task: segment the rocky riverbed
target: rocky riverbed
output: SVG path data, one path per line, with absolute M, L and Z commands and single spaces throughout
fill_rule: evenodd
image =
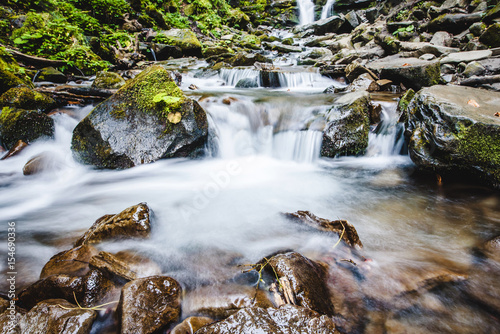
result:
M 0 285 L 0 330 L 7 333 L 365 333 L 497 333 L 500 326 L 499 246 L 500 200 L 500 4 L 494 1 L 344 1 L 260 1 L 198 2 L 164 5 L 157 13 L 133 3 L 131 12 L 116 20 L 132 41 L 129 45 L 116 44 L 109 52 L 111 70 L 76 73 L 65 60 L 31 56 L 20 42 L 0 48 L 0 142 L 4 151 L 0 167 L 0 215 L 15 225 L 17 250 L 14 295 L 5 279 Z M 12 11 L 21 5 L 2 6 L 1 18 L 13 24 L 8 33 L 29 42 L 40 8 L 16 22 Z M 226 23 L 207 31 L 202 13 L 222 5 L 217 13 Z M 191 29 L 158 22 L 177 13 L 191 20 Z M 102 57 L 105 44 L 94 39 L 91 51 Z M 141 11 L 158 21 L 149 27 Z M 6 263 L 1 265 L 2 278 L 10 276 Z M 0 236 L 8 240 L 7 228 Z

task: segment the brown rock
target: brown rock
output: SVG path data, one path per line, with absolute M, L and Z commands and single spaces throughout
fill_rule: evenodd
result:
M 260 307 L 265 308 L 274 306 L 263 290 L 257 290 L 253 287 L 235 284 L 221 284 L 223 285 L 206 286 L 187 292 L 183 302 L 183 314 L 188 315 L 201 315 L 208 316 L 215 319 L 224 319 L 241 309 L 252 307 Z
M 0 314 L 0 333 L 5 334 L 21 334 L 20 322 L 23 318 L 23 317 L 26 312 L 25 310 L 15 306 L 15 310 L 4 312 Z M 15 325 L 12 327 L 14 321 Z
M 293 220 L 297 221 L 321 231 L 327 232 L 331 232 L 335 233 L 340 236 L 342 233 L 342 240 L 348 245 L 355 248 L 362 248 L 363 246 L 360 240 L 356 230 L 354 226 L 345 220 L 338 220 L 332 221 L 322 218 L 316 216 L 308 211 L 298 211 L 294 213 L 286 213 L 285 216 Z M 344 233 L 341 232 L 345 229 Z
M 28 144 L 21 140 L 18 140 L 17 142 L 0 160 L 4 160 L 16 155 L 20 153 L 24 148 L 28 146 Z
M 275 255 L 268 260 L 269 264 L 263 268 L 274 277 L 277 275 L 279 279 L 286 278 L 290 286 L 292 298 L 283 297 L 283 300 L 291 299 L 298 305 L 311 309 L 322 314 L 333 315 L 334 308 L 330 298 L 330 292 L 327 287 L 325 281 L 327 277 L 327 269 L 322 265 L 307 258 L 296 252 L 290 252 L 288 253 Z M 261 263 L 268 262 L 264 258 Z
M 134 334 L 153 333 L 178 320 L 180 313 L 180 304 L 181 288 L 178 282 L 169 277 L 159 276 L 153 276 L 151 277 L 137 279 L 128 283 L 123 287 L 118 308 L 118 312 L 121 316 L 120 321 L 121 329 L 121 333 L 125 334 L 129 333 Z
M 55 275 L 47 277 L 36 282 L 21 291 L 18 296 L 19 300 L 18 305 L 29 310 L 41 301 L 49 299 L 64 299 L 68 301 L 75 302 L 75 296 L 82 307 L 91 307 L 97 305 L 104 300 L 107 296 L 111 294 L 115 286 L 113 282 L 106 277 L 103 273 L 97 270 L 90 270 L 87 274 L 81 277 L 65 275 Z
M 197 330 L 206 325 L 213 323 L 214 321 L 213 319 L 206 317 L 190 317 L 186 319 L 181 323 L 174 327 L 174 328 L 171 332 L 171 334 L 194 334 Z
M 104 240 L 119 238 L 141 237 L 144 238 L 148 237 L 150 233 L 150 210 L 146 203 L 142 203 L 130 207 L 115 215 L 105 215 L 97 220 L 93 225 L 75 244 L 75 246 L 79 246 L 85 244 L 97 243 Z
M 41 302 L 34 307 L 20 320 L 20 326 L 22 329 L 22 333 L 58 333 L 85 334 L 90 333 L 92 325 L 97 315 L 96 311 L 81 309 L 63 299 L 52 299 Z
M 4 312 L 7 308 L 8 306 L 9 308 L 9 304 L 10 304 L 8 300 L 1 298 L 0 299 L 0 314 Z
M 127 282 L 138 278 L 137 273 L 132 270 L 128 264 L 122 261 L 112 254 L 107 252 L 102 251 L 97 255 L 91 258 L 89 263 L 90 267 L 95 268 L 108 275 L 108 277 L 116 279 L 119 281 L 125 281 Z
M 92 256 L 97 255 L 98 253 L 97 249 L 92 246 L 84 245 L 72 249 L 61 252 L 55 255 L 46 263 L 41 272 L 40 279 L 46 278 L 46 277 L 59 274 L 64 274 L 72 276 L 83 276 L 89 271 L 89 262 Z
M 331 319 L 312 310 L 306 308 L 293 305 L 284 305 L 278 309 L 270 308 L 265 309 L 261 308 L 247 308 L 239 311 L 230 317 L 222 321 L 201 328 L 195 333 L 200 334 L 216 334 L 253 333 L 282 334 L 286 333 L 303 334 L 330 334 L 335 332 L 335 325 Z

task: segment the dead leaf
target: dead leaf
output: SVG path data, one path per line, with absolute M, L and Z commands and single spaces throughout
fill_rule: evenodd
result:
M 182 116 L 180 112 L 175 112 L 177 113 L 169 113 L 167 117 L 168 121 L 171 123 L 176 124 L 180 122 L 182 118 Z
M 494 116 L 499 117 L 500 117 L 500 112 L 496 112 L 494 115 Z
M 410 66 L 412 65 L 408 63 L 405 63 L 402 65 L 403 67 Z
M 472 106 L 477 108 L 481 106 L 475 101 L 476 100 L 471 99 L 469 100 L 468 100 L 467 104 L 468 104 Z

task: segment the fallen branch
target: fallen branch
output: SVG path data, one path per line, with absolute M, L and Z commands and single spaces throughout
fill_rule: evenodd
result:
M 67 62 L 62 60 L 52 60 L 36 56 L 28 55 L 12 49 L 6 47 L 3 45 L 8 52 L 12 54 L 15 59 L 24 63 L 30 65 L 41 68 L 46 67 L 60 67 L 68 64 Z
M 460 85 L 467 86 L 473 86 L 485 84 L 489 84 L 496 83 L 500 82 L 500 75 L 493 75 L 493 76 L 473 77 L 464 80 L 460 82 Z

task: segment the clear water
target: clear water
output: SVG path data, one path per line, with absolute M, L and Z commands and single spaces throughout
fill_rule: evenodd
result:
M 174 277 L 187 289 L 232 278 L 241 271 L 234 263 L 254 263 L 268 254 L 281 249 L 293 249 L 314 259 L 326 261 L 335 254 L 336 238 L 304 229 L 284 219 L 281 213 L 308 210 L 321 217 L 332 219 L 346 219 L 355 226 L 364 245 L 364 255 L 372 260 L 365 266 L 366 278 L 354 295 L 361 300 L 388 301 L 424 274 L 448 270 L 467 274 L 472 264 L 471 248 L 497 233 L 500 225 L 500 197 L 498 193 L 483 188 L 454 184 L 440 184 L 416 176 L 414 165 L 407 156 L 398 154 L 403 143 L 399 141 L 394 101 L 382 101 L 384 123 L 371 135 L 367 156 L 326 159 L 319 157 L 322 123 L 314 121 L 333 104 L 335 96 L 320 93 L 331 81 L 309 90 L 263 89 L 236 90 L 231 85 L 221 86 L 220 78 L 198 79 L 186 74 L 183 87 L 192 98 L 197 99 L 209 114 L 213 156 L 200 160 L 171 159 L 120 171 L 95 170 L 74 161 L 70 149 L 72 129 L 93 107 L 71 108 L 67 112 L 53 116 L 56 123 L 55 140 L 35 142 L 17 156 L 0 162 L 0 216 L 3 222 L 16 221 L 18 237 L 17 243 L 19 288 L 36 280 L 43 266 L 53 254 L 66 249 L 102 215 L 119 212 L 129 206 L 146 201 L 156 215 L 150 240 L 131 240 L 99 244 L 100 249 L 111 251 L 131 250 L 150 257 L 160 265 L 164 274 Z M 451 292 L 444 297 L 428 295 L 440 308 L 429 313 L 409 308 L 410 317 L 399 319 L 382 306 L 384 316 L 396 318 L 396 324 L 404 323 L 411 331 L 471 333 L 474 328 L 494 329 L 499 320 L 474 305 L 464 303 L 460 292 Z M 34 155 L 47 151 L 52 153 L 57 166 L 55 171 L 27 177 L 22 174 L 23 165 Z M 190 91 L 186 88 L 195 81 L 201 90 Z M 423 308 L 428 304 L 418 298 L 416 305 Z M 2 245 L 7 234 L 5 228 L 0 233 Z M 0 270 L 6 272 L 5 261 L 1 261 Z M 399 332 L 396 326 L 386 332 Z M 226 98 L 231 98 L 230 104 L 223 103 Z

